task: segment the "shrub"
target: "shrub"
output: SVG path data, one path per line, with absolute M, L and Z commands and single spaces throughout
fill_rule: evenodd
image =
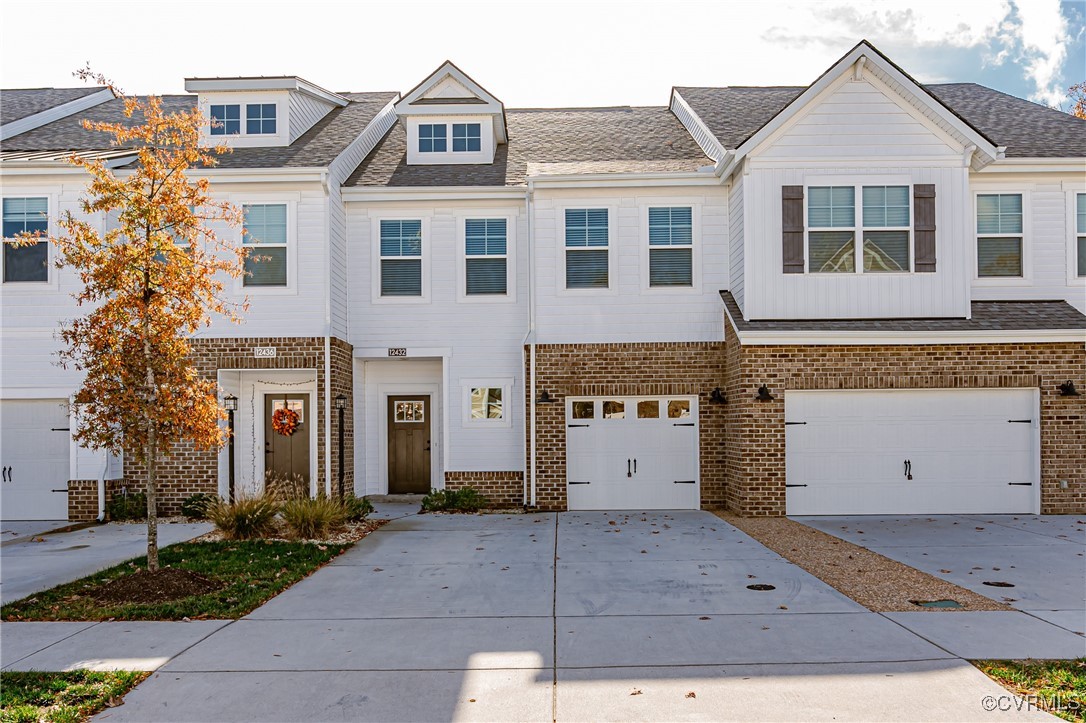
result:
M 182 502 L 181 509 L 181 514 L 189 520 L 199 520 L 206 519 L 207 511 L 207 507 L 219 499 L 217 495 L 206 493 L 197 493 L 188 497 Z
M 422 499 L 422 511 L 443 511 L 476 512 L 488 506 L 488 500 L 472 487 L 463 487 L 465 488 L 440 490 L 434 489 Z
M 318 539 L 323 537 L 331 530 L 342 526 L 348 516 L 345 505 L 336 499 L 331 499 L 322 495 L 314 499 L 296 499 L 287 501 L 282 505 L 281 514 L 294 537 L 301 539 Z
M 107 507 L 108 518 L 113 521 L 142 520 L 146 519 L 147 507 L 146 494 L 141 492 L 129 493 L 126 487 L 120 492 L 115 493 Z
M 265 474 L 265 484 L 264 488 L 266 493 L 272 495 L 277 499 L 282 501 L 301 499 L 308 499 L 310 495 L 310 485 L 308 479 L 302 475 L 296 473 L 287 475 L 268 470 Z
M 238 540 L 252 539 L 266 535 L 274 531 L 274 519 L 279 510 L 279 504 L 273 496 L 267 494 L 254 497 L 241 497 L 232 503 L 219 499 L 214 500 L 206 508 L 206 516 L 227 538 Z
M 359 498 L 352 494 L 346 496 L 342 502 L 345 514 L 346 521 L 351 522 L 361 522 L 365 520 L 367 516 L 374 511 L 374 507 L 372 503 L 368 498 L 364 497 Z

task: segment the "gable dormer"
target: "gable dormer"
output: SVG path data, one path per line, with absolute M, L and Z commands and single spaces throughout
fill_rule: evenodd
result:
M 348 105 L 347 99 L 295 76 L 277 77 L 186 78 L 186 91 L 198 93 L 198 106 L 209 123 L 204 140 L 209 143 L 224 143 L 232 148 L 288 146 L 335 108 Z
M 397 103 L 395 109 L 407 132 L 407 164 L 412 165 L 443 164 L 489 164 L 493 162 L 497 146 L 507 141 L 503 103 L 483 88 L 451 62 L 447 61 Z

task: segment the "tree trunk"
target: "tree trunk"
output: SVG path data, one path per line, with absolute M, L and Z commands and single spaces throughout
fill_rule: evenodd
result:
M 143 321 L 144 333 L 144 346 L 146 377 L 145 420 L 147 426 L 146 457 L 147 548 L 147 568 L 150 573 L 159 570 L 157 523 L 157 502 L 156 485 L 157 449 L 156 428 L 154 418 L 150 411 L 157 398 L 154 371 L 152 366 L 149 315 L 145 306 Z

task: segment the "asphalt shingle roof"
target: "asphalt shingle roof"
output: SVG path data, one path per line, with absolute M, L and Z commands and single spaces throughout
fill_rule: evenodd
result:
M 953 112 L 995 143 L 1007 147 L 1006 157 L 1086 157 L 1086 120 L 973 83 L 925 84 L 926 89 Z M 726 148 L 733 149 L 739 146 L 804 91 L 806 87 L 724 87 L 720 88 L 678 87 L 677 91 Z
M 406 165 L 406 132 L 401 124 L 396 124 L 347 181 L 348 186 L 522 186 L 530 173 L 596 173 L 693 171 L 711 163 L 675 116 L 665 107 L 613 107 L 572 109 L 506 109 L 509 142 L 498 146 L 493 164 L 469 165 Z
M 336 107 L 289 146 L 234 149 L 232 153 L 219 156 L 219 168 L 323 167 L 328 165 L 361 133 L 378 112 L 397 96 L 395 92 L 342 93 L 350 102 L 346 107 Z M 123 101 L 117 99 L 15 136 L 0 143 L 0 151 L 87 151 L 111 148 L 109 134 L 85 130 L 81 125 L 82 120 L 137 123 L 138 119 L 125 120 L 123 113 Z M 194 95 L 161 96 L 166 112 L 190 109 L 197 103 Z
M 971 318 L 879 319 L 813 319 L 791 320 L 744 320 L 742 313 L 730 291 L 721 291 L 720 295 L 739 332 L 782 331 L 800 332 L 815 331 L 838 332 L 866 332 L 870 331 L 917 332 L 949 331 L 954 332 L 1060 330 L 1079 330 L 1084 332 L 1083 338 L 1086 342 L 1086 316 L 1065 301 L 971 301 Z
M 23 89 L 0 90 L 0 124 L 6 124 L 47 110 L 101 91 L 106 88 L 90 86 L 92 87 Z

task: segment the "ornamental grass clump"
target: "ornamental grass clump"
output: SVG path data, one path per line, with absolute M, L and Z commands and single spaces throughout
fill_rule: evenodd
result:
M 371 501 L 366 497 L 357 497 L 350 493 L 342 500 L 347 522 L 363 522 L 369 514 L 374 513 L 374 507 Z
M 234 540 L 247 540 L 266 536 L 274 531 L 276 515 L 279 511 L 279 504 L 273 496 L 263 495 L 252 497 L 241 497 L 232 503 L 217 499 L 206 507 L 206 516 L 226 538 Z
M 347 519 L 347 508 L 338 499 L 331 499 L 322 495 L 313 499 L 296 499 L 285 502 L 282 506 L 280 512 L 283 520 L 294 537 L 300 539 L 321 539 L 331 531 L 342 527 Z

